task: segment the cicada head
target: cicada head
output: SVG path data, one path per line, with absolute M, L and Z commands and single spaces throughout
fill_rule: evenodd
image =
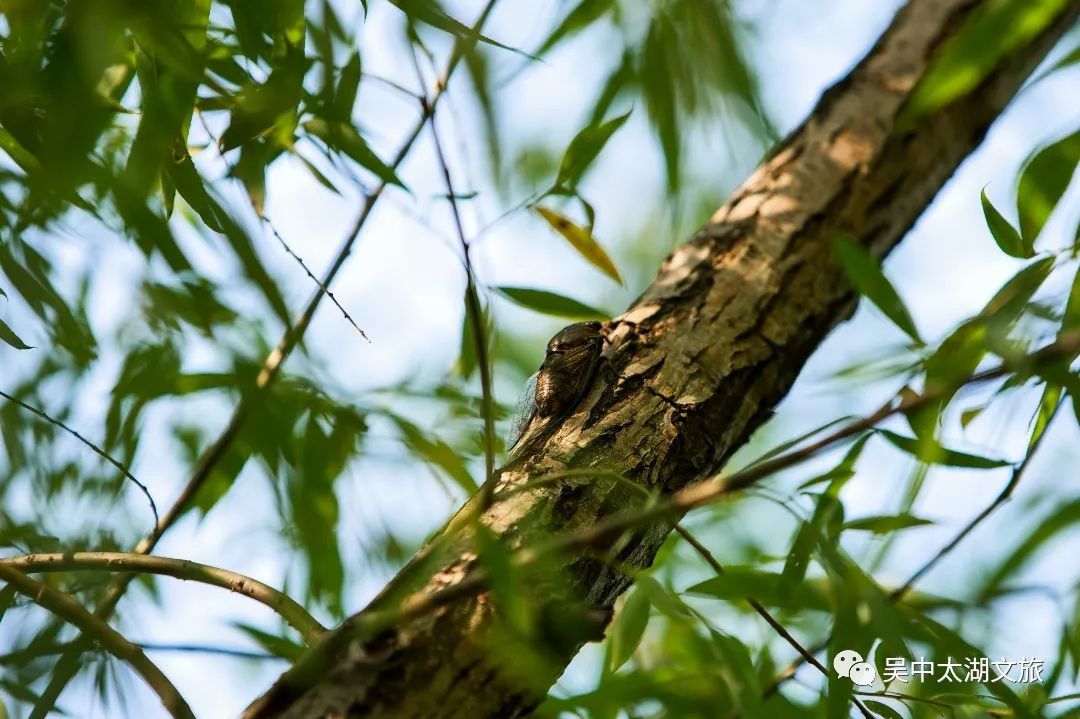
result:
M 561 352 L 579 348 L 596 343 L 600 337 L 601 323 L 594 321 L 586 321 L 569 325 L 555 335 L 549 342 L 547 348 L 548 352 Z

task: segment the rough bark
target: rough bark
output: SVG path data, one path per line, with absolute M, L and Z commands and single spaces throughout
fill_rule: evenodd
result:
M 824 95 L 810 116 L 743 184 L 702 230 L 665 260 L 656 279 L 626 313 L 606 325 L 608 344 L 594 384 L 572 415 L 533 442 L 526 436 L 499 475 L 497 493 L 569 467 L 614 469 L 646 487 L 671 492 L 714 473 L 767 417 L 828 331 L 852 312 L 856 299 L 830 254 L 830 238 L 838 232 L 857 239 L 882 258 L 903 236 L 1055 42 L 1077 19 L 1080 1 L 1064 2 L 1057 18 L 1035 38 L 1003 59 L 975 90 L 900 129 L 897 122 L 912 92 L 941 50 L 982 3 L 975 0 L 911 0 L 859 66 Z M 543 575 L 529 576 L 528 594 L 555 623 L 527 642 L 533 654 L 544 654 L 548 664 L 514 661 L 525 657 L 490 593 L 471 595 L 404 624 L 370 642 L 349 641 L 320 672 L 285 676 L 246 712 L 250 719 L 276 717 L 504 718 L 528 715 L 583 642 L 596 638 L 613 603 L 631 582 L 625 566 L 648 567 L 672 526 L 665 522 L 640 530 L 614 548 L 616 563 L 590 552 L 563 557 Z M 533 546 L 554 535 L 583 529 L 641 499 L 611 479 L 567 478 L 499 500 L 482 514 L 483 523 L 514 546 Z M 428 546 L 366 611 L 391 606 L 406 594 L 455 586 L 477 562 L 473 527 L 474 498 L 444 530 L 443 540 Z M 592 610 L 575 613 L 576 602 Z

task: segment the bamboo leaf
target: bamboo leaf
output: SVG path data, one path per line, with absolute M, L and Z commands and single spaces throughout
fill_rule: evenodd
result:
M 984 189 L 981 193 L 981 201 L 984 217 L 988 228 L 997 245 L 1004 253 L 1017 258 L 1030 258 L 1035 254 L 1031 241 L 1026 241 L 1005 217 L 993 206 Z
M 978 469 L 993 469 L 1008 466 L 1009 462 L 1005 460 L 978 456 L 945 448 L 925 438 L 917 439 L 900 435 L 888 430 L 879 430 L 878 433 L 899 449 L 908 453 L 927 463 L 955 467 Z
M 880 266 L 862 246 L 842 236 L 835 236 L 833 240 L 833 249 L 842 268 L 854 287 L 872 302 L 898 327 L 918 343 L 923 344 L 913 320 L 899 295 L 884 275 Z
M 843 528 L 847 530 L 869 531 L 875 534 L 887 534 L 902 529 L 933 524 L 931 520 L 921 518 L 908 514 L 872 516 L 845 522 Z
M 608 670 L 614 672 L 626 663 L 633 655 L 642 640 L 650 617 L 651 603 L 645 592 L 635 588 L 627 597 L 613 621 L 610 633 L 608 660 Z
M 321 118 L 313 118 L 304 123 L 304 128 L 313 135 L 324 141 L 331 148 L 342 152 L 383 181 L 404 188 L 405 186 L 392 168 L 380 159 L 350 123 L 329 121 Z
M 573 188 L 613 135 L 628 119 L 630 111 L 607 122 L 589 125 L 580 131 L 570 143 L 562 160 L 556 181 L 556 187 Z
M 544 314 L 576 320 L 597 319 L 603 320 L 610 318 L 610 314 L 584 304 L 576 300 L 554 293 L 530 288 L 498 287 L 495 289 L 502 295 L 519 306 Z
M 1067 137 L 1040 150 L 1034 154 L 1023 170 L 1018 185 L 1017 197 L 1020 231 L 1027 245 L 1033 246 L 1048 219 L 1069 185 L 1080 159 L 1080 130 Z
M 22 341 L 20 337 L 4 322 L 0 319 L 0 340 L 18 350 L 34 349 Z

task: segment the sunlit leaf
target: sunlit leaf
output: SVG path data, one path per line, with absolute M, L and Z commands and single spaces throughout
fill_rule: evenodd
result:
M 606 275 L 621 285 L 623 281 L 614 263 L 603 248 L 588 231 L 574 223 L 568 218 L 556 211 L 536 205 L 535 211 L 557 232 L 568 241 L 580 255 Z
M 1031 0 L 1024 2 L 1009 0 L 997 0 L 982 4 L 953 36 L 934 60 L 910 96 L 897 124 L 903 130 L 919 119 L 973 91 L 1001 60 L 1029 41 L 1053 21 L 1068 4 L 1068 0 Z
M 1034 245 L 1043 227 L 1069 185 L 1080 159 L 1080 131 L 1071 135 L 1036 152 L 1025 166 L 1020 177 L 1017 194 L 1017 202 L 1021 232 L 1027 245 Z
M 818 583 L 787 580 L 780 574 L 744 567 L 725 567 L 725 572 L 687 588 L 687 593 L 704 595 L 728 601 L 752 598 L 767 606 L 795 610 L 829 611 L 830 603 L 825 587 Z

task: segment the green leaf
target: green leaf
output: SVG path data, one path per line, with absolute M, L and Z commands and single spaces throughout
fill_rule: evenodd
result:
M 873 516 L 847 521 L 843 526 L 845 530 L 869 531 L 875 534 L 887 534 L 902 529 L 933 524 L 931 520 L 921 518 L 908 514 L 886 516 Z
M 607 122 L 587 126 L 576 135 L 569 145 L 562 160 L 556 181 L 556 186 L 572 189 L 599 154 L 611 137 L 629 118 L 630 110 L 628 112 Z
M 258 255 L 247 232 L 215 201 L 216 210 L 215 214 L 219 221 L 225 238 L 241 265 L 245 274 L 261 291 L 263 296 L 279 318 L 289 326 L 292 320 L 287 306 L 277 284 L 269 274 Z
M 1019 544 L 999 565 L 985 582 L 980 593 L 981 598 L 991 596 L 1003 583 L 1034 558 L 1037 551 L 1055 537 L 1080 523 L 1080 501 L 1075 499 L 1053 509 L 1048 515 L 1037 519 L 1033 523 L 1034 530 L 1023 539 Z
M 5 585 L 0 591 L 0 624 L 2 622 L 7 610 L 12 606 L 17 593 L 15 587 L 11 585 Z
M 535 54 L 540 57 L 550 50 L 560 42 L 570 36 L 586 28 L 615 6 L 615 0 L 581 0 L 566 16 L 563 20 L 541 44 Z
M 806 582 L 799 578 L 791 582 L 782 575 L 745 567 L 726 567 L 724 573 L 689 587 L 685 593 L 704 595 L 727 601 L 752 598 L 767 606 L 794 610 L 829 611 L 831 604 L 824 585 L 816 582 Z
M 358 50 L 351 55 L 349 60 L 342 69 L 336 88 L 334 103 L 334 109 L 338 117 L 347 122 L 350 121 L 361 77 L 361 57 Z
M 274 655 L 294 662 L 306 653 L 306 647 L 286 637 L 272 634 L 247 624 L 237 622 L 232 625 L 245 634 L 263 649 Z
M 1046 383 L 1034 420 L 1028 444 L 1028 451 L 1031 451 L 1044 433 L 1060 404 L 1063 390 L 1061 386 L 1050 383 Z
M 314 118 L 305 122 L 303 126 L 308 132 L 324 141 L 331 148 L 343 152 L 357 163 L 377 176 L 384 182 L 405 188 L 404 185 L 393 169 L 379 158 L 351 124 L 338 121 L 330 121 L 320 118 Z
M 616 671 L 631 658 L 642 640 L 650 617 L 651 603 L 646 593 L 636 588 L 629 593 L 616 616 L 609 631 L 608 656 L 607 669 L 611 672 Z
M 911 127 L 917 120 L 930 114 L 977 89 L 982 81 L 1009 55 L 1035 37 L 1067 8 L 1068 0 L 1027 0 L 1020 2 L 1009 0 L 981 3 L 935 58 L 911 94 L 897 121 L 897 127 L 901 132 Z
M 983 457 L 948 449 L 936 444 L 925 440 L 902 436 L 888 430 L 879 430 L 879 434 L 884 437 L 896 447 L 916 457 L 921 461 L 930 464 L 955 467 L 977 469 L 991 469 L 1009 466 L 1009 462 L 1005 460 Z
M 186 156 L 180 163 L 169 163 L 166 167 L 166 171 L 176 190 L 187 203 L 199 216 L 208 228 L 219 233 L 223 231 L 222 226 L 217 213 L 220 209 L 210 196 L 190 156 Z
M 34 348 L 24 343 L 10 327 L 0 319 L 0 340 L 18 350 L 23 350 L 32 349 Z
M 651 604 L 670 618 L 677 621 L 684 621 L 693 616 L 693 614 L 683 601 L 653 577 L 647 574 L 640 573 L 635 576 L 634 581 L 638 589 L 647 595 Z
M 462 457 L 450 446 L 438 438 L 429 438 L 427 433 L 404 418 L 390 414 L 390 419 L 396 423 L 402 433 L 406 445 L 415 456 L 442 470 L 464 491 L 470 495 L 476 491 L 478 486 L 472 478 Z
M 0 150 L 4 151 L 19 167 L 28 173 L 38 172 L 41 168 L 41 162 L 29 151 L 9 132 L 0 126 Z
M 462 40 L 473 42 L 482 42 L 520 54 L 524 54 L 517 50 L 494 40 L 476 31 L 449 15 L 436 0 L 392 0 L 390 1 L 411 19 L 431 26 L 448 33 Z
M 596 309 L 570 298 L 546 291 L 527 288 L 503 287 L 496 287 L 498 292 L 516 304 L 543 314 L 578 320 L 596 319 L 603 320 L 610 318 L 610 314 Z
M 880 702 L 869 700 L 864 700 L 864 704 L 871 712 L 884 719 L 903 719 L 902 715 L 894 709 Z
M 619 284 L 623 284 L 622 279 L 614 263 L 603 248 L 588 231 L 574 223 L 559 212 L 541 206 L 537 206 L 533 209 L 557 232 L 570 243 L 579 254 L 591 264 Z
M 1054 266 L 1054 257 L 1045 257 L 1029 264 L 1014 275 L 990 300 L 980 313 L 980 318 L 993 318 L 1006 322 L 1012 322 L 1019 314 L 1048 277 Z
M 520 571 L 514 563 L 510 553 L 503 539 L 485 525 L 478 524 L 476 528 L 477 545 L 479 560 L 486 573 L 487 580 L 501 615 L 507 623 L 523 636 L 532 635 L 533 621 L 529 606 Z
M 1029 258 L 1035 255 L 1031 237 L 1026 241 L 1004 216 L 993 206 L 984 189 L 981 193 L 981 202 L 985 220 L 992 236 L 1000 249 L 1008 255 L 1018 258 Z
M 1036 152 L 1023 169 L 1018 185 L 1017 202 L 1021 233 L 1029 247 L 1035 243 L 1043 227 L 1069 185 L 1080 159 L 1080 130 L 1067 137 Z
M 923 344 L 915 324 L 899 295 L 882 272 L 881 267 L 862 246 L 843 236 L 833 236 L 833 248 L 841 267 L 854 287 L 872 302 L 898 327 L 918 343 Z

